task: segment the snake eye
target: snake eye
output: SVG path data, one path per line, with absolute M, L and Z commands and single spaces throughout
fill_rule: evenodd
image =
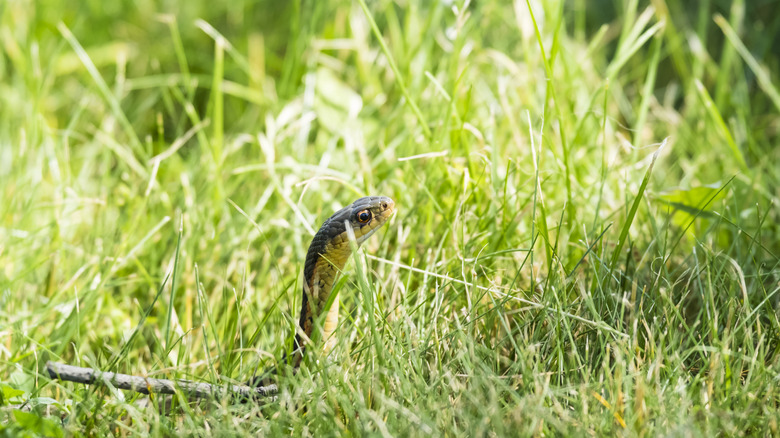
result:
M 367 223 L 371 218 L 371 214 L 369 210 L 363 210 L 357 213 L 357 220 L 361 223 Z

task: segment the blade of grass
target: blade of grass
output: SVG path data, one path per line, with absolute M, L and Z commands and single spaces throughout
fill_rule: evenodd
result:
M 715 102 L 719 108 L 725 108 L 733 93 L 734 66 L 737 55 L 734 44 L 723 44 L 719 61 L 715 89 Z M 730 23 L 731 28 L 737 35 L 741 34 L 743 26 L 745 11 L 744 0 L 736 0 L 732 2 L 729 13 Z M 717 23 L 717 17 L 713 20 Z
M 102 96 L 111 109 L 113 114 L 117 119 L 128 137 L 130 141 L 130 145 L 136 154 L 141 157 L 140 161 L 145 162 L 148 158 L 146 152 L 133 127 L 120 105 L 119 101 L 105 81 L 87 53 L 70 30 L 63 22 L 58 22 L 57 28 L 65 39 L 73 49 L 95 83 Z
M 648 184 L 654 165 L 659 154 L 666 144 L 666 138 L 657 151 L 653 153 L 651 162 L 644 176 L 634 200 L 631 206 L 620 234 L 610 262 L 610 270 L 614 271 L 622 251 L 622 249 L 628 237 L 629 231 L 634 220 L 639 206 L 642 200 Z
M 660 58 L 661 49 L 663 45 L 663 30 L 661 30 L 657 36 L 653 40 L 651 47 L 651 57 L 647 69 L 644 86 L 642 90 L 641 97 L 637 114 L 636 122 L 634 128 L 633 145 L 639 145 L 641 136 L 644 129 L 650 104 L 653 98 L 653 92 L 655 88 L 658 69 Z
M 365 0 L 358 0 L 359 3 L 369 23 L 373 33 L 387 59 L 389 65 L 395 76 L 395 80 L 412 111 L 420 124 L 420 126 L 427 139 L 430 140 L 432 135 L 428 124 L 407 88 L 405 81 L 389 49 L 385 43 L 382 34 L 367 5 Z
M 724 33 L 728 40 L 736 49 L 740 55 L 754 73 L 761 89 L 765 92 L 773 103 L 776 109 L 780 112 L 780 93 L 773 83 L 766 69 L 762 67 L 744 44 L 725 18 L 721 14 L 716 14 L 714 20 Z
M 695 87 L 707 111 L 715 124 L 725 139 L 733 155 L 742 171 L 749 174 L 750 172 L 745 161 L 742 153 L 736 143 L 730 131 L 706 89 L 702 83 L 697 79 L 694 80 Z
M 171 340 L 170 335 L 176 289 L 176 285 L 177 275 L 183 230 L 183 218 L 180 218 L 180 226 L 178 236 L 176 249 L 174 257 L 174 263 L 173 267 L 171 289 L 167 315 L 165 329 L 165 357 L 167 357 L 171 347 L 170 344 Z
M 225 39 L 221 37 L 215 40 L 215 57 L 211 99 L 213 106 L 212 115 L 214 123 L 213 127 L 213 131 L 212 153 L 217 169 L 221 169 L 224 131 L 224 97 L 222 88 L 224 76 L 224 55 Z
M 564 179 L 566 191 L 566 201 L 567 215 L 571 226 L 575 220 L 576 216 L 572 199 L 570 152 L 567 140 L 564 120 L 561 105 L 556 95 L 555 88 L 555 83 L 551 61 L 546 55 L 542 35 L 533 10 L 530 0 L 526 0 L 527 6 L 534 28 L 547 79 L 546 84 L 546 93 L 552 100 L 559 121 L 558 125 L 563 157 Z M 576 228 L 572 226 L 571 228 L 576 233 Z M 548 261 L 551 261 L 551 256 L 548 256 Z M 556 39 L 560 32 L 556 32 Z M 544 239 L 549 244 L 549 239 Z M 549 101 L 546 97 L 545 102 Z

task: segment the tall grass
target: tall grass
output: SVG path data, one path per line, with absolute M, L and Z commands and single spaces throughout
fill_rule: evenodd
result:
M 3 391 L 0 429 L 7 434 L 74 435 L 465 435 L 775 435 L 780 421 L 779 354 L 780 267 L 778 58 L 774 44 L 780 33 L 771 2 L 610 2 L 606 1 L 426 2 L 194 2 L 167 7 L 135 2 L 83 2 L 74 7 L 60 2 L 17 0 L 0 3 L 0 373 Z M 300 302 L 302 261 L 313 232 L 335 209 L 369 193 L 392 196 L 399 213 L 357 253 L 336 285 L 342 304 L 337 347 L 326 357 L 314 351 L 298 374 L 281 377 L 279 398 L 259 405 L 214 400 L 192 405 L 179 396 L 171 414 L 139 405 L 135 394 L 52 381 L 42 371 L 47 359 L 127 373 L 225 383 L 243 381 L 290 349 Z

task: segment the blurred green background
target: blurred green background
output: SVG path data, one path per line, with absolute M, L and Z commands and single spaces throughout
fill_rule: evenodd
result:
M 780 4 L 776 1 L 393 1 L 77 2 L 0 0 L 0 375 L 3 381 L 2 432 L 8 434 L 282 434 L 485 435 L 525 434 L 771 435 L 778 429 L 778 356 L 780 97 L 778 90 Z M 289 345 L 300 304 L 300 270 L 312 234 L 333 211 L 362 195 L 391 195 L 399 209 L 395 218 L 364 246 L 337 286 L 343 301 L 338 347 L 330 357 L 316 357 L 297 375 L 284 378 L 279 399 L 264 406 L 235 406 L 224 401 L 180 406 L 171 416 L 136 406 L 133 396 L 51 381 L 42 373 L 47 359 L 127 373 L 239 383 L 280 357 Z

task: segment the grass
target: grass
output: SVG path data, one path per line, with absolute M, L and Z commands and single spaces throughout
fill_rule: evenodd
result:
M 421 435 L 777 435 L 780 419 L 780 261 L 778 55 L 779 20 L 771 2 L 587 2 L 344 2 L 188 2 L 173 10 L 135 2 L 82 2 L 73 8 L 61 2 L 13 0 L 0 3 L 0 371 L 2 386 L 0 429 L 6 435 Z M 279 400 L 262 405 L 234 405 L 225 400 L 180 405 L 170 416 L 136 404 L 137 395 L 52 381 L 42 371 L 47 359 L 120 372 L 225 383 L 243 381 L 288 349 L 299 308 L 302 262 L 313 231 L 335 209 L 369 193 L 392 196 L 400 210 L 355 256 L 337 285 L 342 301 L 339 343 L 329 357 L 311 357 L 299 374 L 282 378 Z

